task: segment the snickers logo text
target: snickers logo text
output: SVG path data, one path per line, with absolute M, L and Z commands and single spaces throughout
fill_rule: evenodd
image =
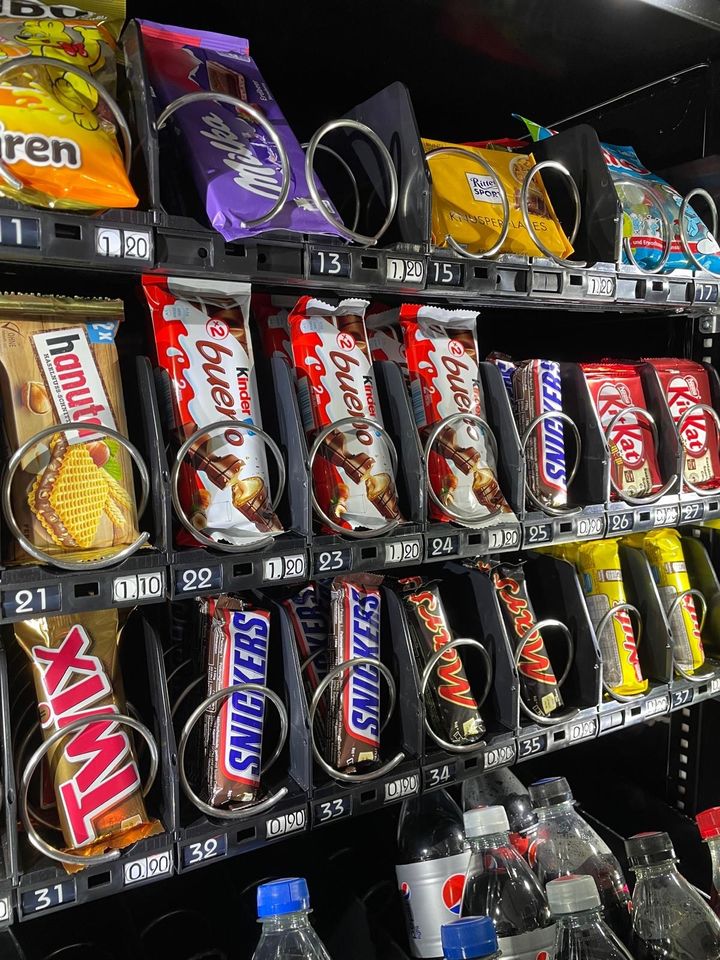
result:
M 376 747 L 379 743 L 380 723 L 380 700 L 379 673 L 376 667 L 365 664 L 353 669 L 343 690 L 345 724 L 352 735 L 359 740 Z M 360 590 L 350 583 L 346 597 L 346 639 L 345 660 L 363 657 L 379 661 L 380 605 L 379 592 L 372 590 Z
M 551 486 L 563 492 L 567 491 L 564 436 L 562 420 L 549 418 L 540 422 L 537 428 L 540 439 L 540 449 L 539 466 L 543 479 Z M 539 391 L 541 413 L 552 412 L 562 412 L 562 401 L 561 382 L 558 364 L 552 361 L 540 360 Z

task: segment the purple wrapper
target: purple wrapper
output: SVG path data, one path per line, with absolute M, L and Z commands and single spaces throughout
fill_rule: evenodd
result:
M 188 93 L 210 91 L 229 93 L 259 109 L 275 128 L 286 150 L 291 172 L 291 186 L 287 200 L 280 212 L 268 222 L 248 228 L 245 221 L 256 219 L 269 211 L 279 196 L 282 186 L 281 164 L 275 146 L 261 127 L 244 120 L 232 105 L 209 101 L 183 106 L 171 117 L 185 156 L 188 160 L 200 195 L 205 198 L 206 211 L 211 224 L 228 242 L 276 230 L 333 235 L 339 235 L 311 201 L 304 172 L 304 153 L 250 55 L 248 40 L 202 31 L 188 30 L 140 20 L 146 59 L 158 113 L 171 102 Z M 322 187 L 317 184 L 323 200 L 329 202 Z

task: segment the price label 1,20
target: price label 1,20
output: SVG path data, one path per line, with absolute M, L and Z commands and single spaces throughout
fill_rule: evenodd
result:
M 143 231 L 102 227 L 96 227 L 96 251 L 99 256 L 111 258 L 122 258 L 147 262 L 151 262 L 153 251 L 152 238 L 149 231 Z
M 274 581 L 290 579 L 303 579 L 306 575 L 306 559 L 305 554 L 296 554 L 270 557 L 263 560 L 263 581 Z
M 386 281 L 394 283 L 408 284 L 415 286 L 423 286 L 425 279 L 425 265 L 423 260 L 419 259 L 412 259 L 393 257 L 388 257 L 386 262 L 387 266 Z
M 2 617 L 7 618 L 22 616 L 28 617 L 36 614 L 57 611 L 61 611 L 61 584 L 46 583 L 42 586 L 3 590 L 1 597 Z
M 416 562 L 420 562 L 422 558 L 422 541 L 420 537 L 409 539 L 389 541 L 385 544 L 385 564 L 398 564 Z
M 611 299 L 615 296 L 616 288 L 616 280 L 615 276 L 605 275 L 589 274 L 587 280 L 587 295 L 599 298 Z
M 520 531 L 519 527 L 514 526 L 510 527 L 504 527 L 492 528 L 488 530 L 488 549 L 492 551 L 496 550 L 511 549 L 517 549 L 520 545 Z

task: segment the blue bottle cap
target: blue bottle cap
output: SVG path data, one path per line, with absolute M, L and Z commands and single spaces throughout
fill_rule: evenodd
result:
M 285 878 L 260 885 L 257 890 L 257 913 L 259 920 L 268 917 L 293 913 L 310 909 L 310 900 L 306 880 L 302 878 Z
M 448 960 L 479 960 L 479 958 L 493 957 L 498 951 L 498 941 L 493 921 L 487 916 L 462 919 L 442 926 L 441 935 L 444 957 Z

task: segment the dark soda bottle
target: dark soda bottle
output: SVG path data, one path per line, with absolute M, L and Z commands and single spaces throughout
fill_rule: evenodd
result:
M 702 838 L 708 846 L 711 855 L 712 871 L 711 906 L 716 914 L 720 916 L 720 807 L 715 807 L 697 814 L 695 819 Z
M 548 883 L 546 891 L 551 912 L 556 922 L 556 936 L 554 960 L 632 960 L 631 956 L 604 921 L 599 893 L 593 877 L 569 875 Z

